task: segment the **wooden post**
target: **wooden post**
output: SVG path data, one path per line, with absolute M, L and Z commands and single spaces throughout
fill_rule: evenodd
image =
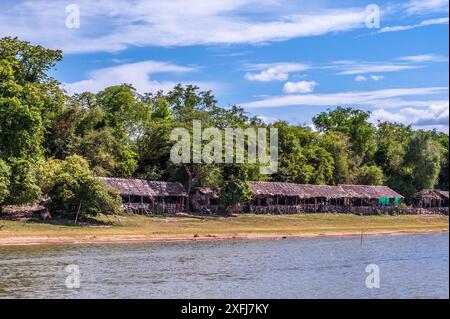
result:
M 80 201 L 77 212 L 75 220 L 75 224 L 77 224 L 77 222 L 80 210 L 81 209 L 81 205 L 82 201 L 80 199 Z

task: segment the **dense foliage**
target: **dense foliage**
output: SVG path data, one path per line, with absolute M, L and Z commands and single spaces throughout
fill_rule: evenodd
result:
M 93 173 L 89 168 L 89 165 L 85 159 L 77 155 L 70 155 L 65 160 L 49 159 L 38 164 L 39 185 L 44 193 L 50 196 L 50 201 L 49 206 L 52 211 L 64 214 L 78 212 L 80 216 L 87 215 L 94 215 L 100 213 L 116 213 L 121 202 L 121 198 L 114 190 L 105 188 L 102 183 Z
M 314 129 L 281 121 L 269 125 L 247 114 L 238 106 L 221 108 L 210 91 L 204 92 L 194 86 L 176 86 L 171 91 L 140 94 L 129 84 L 109 87 L 95 94 L 90 92 L 68 96 L 61 89 L 59 83 L 48 75 L 48 71 L 62 58 L 62 52 L 32 45 L 14 38 L 2 38 L 0 42 L 0 204 L 18 204 L 33 201 L 44 195 L 50 195 L 53 210 L 68 212 L 81 211 L 86 214 L 117 210 L 119 198 L 105 188 L 94 176 L 138 177 L 156 180 L 182 181 L 188 190 L 195 186 L 219 186 L 223 188 L 221 203 L 227 207 L 249 199 L 248 180 L 268 180 L 331 185 L 347 183 L 387 185 L 408 197 L 424 188 L 448 189 L 448 135 L 440 132 L 414 130 L 409 126 L 387 122 L 374 125 L 369 122 L 370 113 L 352 107 L 338 107 L 319 114 L 313 118 Z M 210 127 L 225 128 L 276 127 L 279 134 L 279 171 L 271 175 L 260 175 L 257 164 L 172 163 L 169 154 L 174 143 L 170 137 L 173 128 L 182 127 L 192 132 L 192 120 L 200 120 L 203 128 Z

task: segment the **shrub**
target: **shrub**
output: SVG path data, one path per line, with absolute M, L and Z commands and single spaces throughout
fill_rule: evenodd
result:
M 43 193 L 49 195 L 51 199 L 48 205 L 50 210 L 60 213 L 67 214 L 75 214 L 79 208 L 81 216 L 92 215 L 109 212 L 116 213 L 120 210 L 121 199 L 119 195 L 116 191 L 106 187 L 94 174 L 90 169 L 88 163 L 83 157 L 76 155 L 72 155 L 63 160 L 50 159 L 40 164 L 39 175 L 40 182 Z
M 10 179 L 11 173 L 10 167 L 2 160 L 0 158 L 0 206 L 1 206 L 3 202 L 7 197 L 9 194 Z
M 20 157 L 18 158 L 12 157 L 8 159 L 8 164 L 11 170 L 9 186 L 9 195 L 5 201 L 9 204 L 18 205 L 28 203 L 32 203 L 39 199 L 41 195 L 41 190 L 38 183 L 37 178 L 36 161 L 28 157 Z

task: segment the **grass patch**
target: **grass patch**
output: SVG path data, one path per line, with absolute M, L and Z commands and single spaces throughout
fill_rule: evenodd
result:
M 164 237 L 209 236 L 259 234 L 297 235 L 312 233 L 336 233 L 383 232 L 387 231 L 394 232 L 448 231 L 448 217 L 438 215 L 360 216 L 348 214 L 298 214 L 294 215 L 241 215 L 233 217 L 206 217 L 164 216 L 152 217 L 133 215 L 119 216 L 115 218 L 100 216 L 88 224 L 74 225 L 73 221 L 58 219 L 48 222 L 25 222 L 6 220 L 0 220 L 0 238 L 31 237 L 66 237 L 79 238 L 91 236 L 100 237 L 140 236 L 145 237 Z

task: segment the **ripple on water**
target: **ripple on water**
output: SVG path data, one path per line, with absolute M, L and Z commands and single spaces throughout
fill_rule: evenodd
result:
M 362 245 L 359 237 L 328 238 L 305 238 L 222 241 L 118 244 L 25 246 L 0 247 L 0 298 L 437 298 L 449 298 L 448 232 L 438 234 L 393 236 L 366 236 Z M 69 264 L 76 264 L 80 266 L 81 289 L 67 289 L 65 285 L 66 273 L 64 269 Z M 380 289 L 369 289 L 365 288 L 366 266 L 373 263 L 380 267 Z

